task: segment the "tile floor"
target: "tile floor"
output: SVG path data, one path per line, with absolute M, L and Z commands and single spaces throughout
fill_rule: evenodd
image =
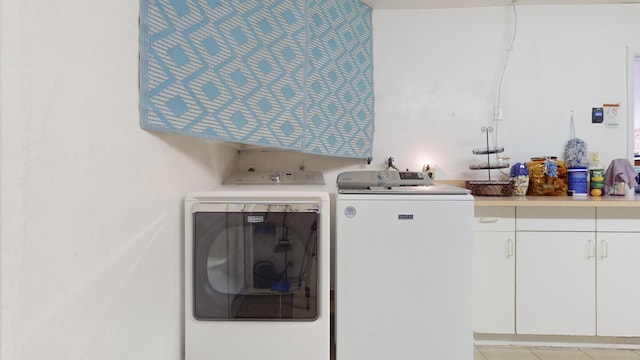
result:
M 601 349 L 599 348 L 567 348 L 545 347 L 505 346 L 476 345 L 474 351 L 474 360 L 640 360 L 640 350 Z

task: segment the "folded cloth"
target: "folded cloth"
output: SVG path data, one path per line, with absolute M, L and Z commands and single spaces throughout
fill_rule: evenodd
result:
M 632 189 L 637 185 L 636 178 L 637 174 L 634 168 L 628 160 L 623 158 L 612 160 L 605 173 L 604 179 L 605 187 L 605 194 L 609 194 L 609 189 L 613 188 L 614 183 L 618 182 L 622 182 L 628 185 Z

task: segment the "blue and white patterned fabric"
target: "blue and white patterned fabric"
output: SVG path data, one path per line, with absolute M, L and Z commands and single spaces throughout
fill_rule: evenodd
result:
M 140 90 L 141 128 L 247 144 L 260 145 L 319 154 L 349 157 L 371 157 L 374 125 L 371 9 L 356 0 L 141 0 L 140 33 Z

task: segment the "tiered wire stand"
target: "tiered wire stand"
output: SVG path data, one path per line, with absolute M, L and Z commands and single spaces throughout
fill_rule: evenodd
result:
M 486 170 L 488 174 L 488 180 L 470 180 L 465 182 L 467 189 L 471 190 L 472 195 L 483 196 L 511 196 L 513 191 L 514 185 L 513 181 L 509 180 L 491 180 L 491 171 L 496 169 L 509 168 L 510 164 L 507 162 L 499 161 L 491 162 L 491 154 L 496 154 L 504 152 L 504 147 L 489 147 L 489 133 L 493 132 L 493 127 L 483 127 L 480 129 L 486 135 L 486 147 L 480 148 L 473 150 L 473 155 L 486 155 L 486 162 L 477 163 L 469 165 L 471 170 Z

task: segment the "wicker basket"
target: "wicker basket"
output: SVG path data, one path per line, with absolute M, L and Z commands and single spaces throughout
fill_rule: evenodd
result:
M 479 196 L 500 196 L 507 197 L 512 196 L 513 191 L 514 187 L 514 182 L 510 180 L 475 180 L 471 181 L 466 181 L 465 184 L 467 189 L 471 190 L 472 195 Z

